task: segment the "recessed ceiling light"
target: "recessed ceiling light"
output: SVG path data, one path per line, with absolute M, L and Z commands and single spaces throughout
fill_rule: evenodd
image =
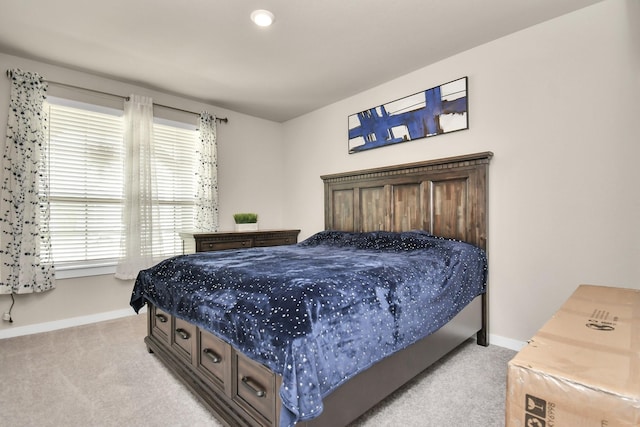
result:
M 269 11 L 265 10 L 256 10 L 251 13 L 251 20 L 257 25 L 262 27 L 266 27 L 270 26 L 273 22 L 275 18 L 273 13 Z

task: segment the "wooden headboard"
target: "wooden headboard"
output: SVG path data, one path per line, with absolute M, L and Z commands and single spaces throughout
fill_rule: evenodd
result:
M 427 161 L 322 176 L 325 188 L 325 229 L 345 231 L 404 231 L 418 229 L 426 230 L 435 235 L 463 240 L 486 250 L 487 232 L 487 184 L 488 166 L 493 152 L 480 153 Z

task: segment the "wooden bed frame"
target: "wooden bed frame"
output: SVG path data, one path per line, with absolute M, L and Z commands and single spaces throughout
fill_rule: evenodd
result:
M 435 160 L 322 176 L 325 189 L 325 229 L 360 232 L 382 230 L 389 231 L 426 230 L 435 235 L 463 240 L 486 250 L 487 242 L 487 176 L 492 152 L 486 152 Z M 478 297 L 445 326 L 422 340 L 382 360 L 367 370 L 355 376 L 325 398 L 323 413 L 317 418 L 296 424 L 302 427 L 345 426 L 363 414 L 387 396 L 462 343 L 475 335 L 479 345 L 488 345 L 488 298 L 485 294 Z M 151 336 L 153 308 L 149 312 L 149 335 L 145 340 L 150 351 L 154 352 L 217 416 L 226 425 L 266 425 L 250 417 L 242 418 L 246 410 L 221 396 L 220 392 L 201 381 L 184 362 L 175 357 Z M 281 377 L 276 376 L 276 389 Z M 272 425 L 277 425 L 278 415 Z

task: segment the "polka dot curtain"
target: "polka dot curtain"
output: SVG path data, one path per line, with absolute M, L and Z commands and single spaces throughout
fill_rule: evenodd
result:
M 35 73 L 15 69 L 8 71 L 11 87 L 6 139 L 3 154 L 0 178 L 2 182 L 0 212 L 0 294 L 41 292 L 55 288 L 53 261 L 51 255 L 51 244 L 48 226 L 49 222 L 48 178 L 47 161 L 48 148 L 47 135 L 47 118 L 43 106 L 46 96 L 47 84 L 41 76 Z

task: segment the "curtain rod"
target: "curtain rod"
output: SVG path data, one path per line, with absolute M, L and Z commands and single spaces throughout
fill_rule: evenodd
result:
M 88 91 L 104 95 L 116 97 L 120 98 L 124 100 L 129 100 L 129 96 L 123 96 L 115 94 L 92 89 L 77 86 L 69 84 L 42 79 L 42 81 L 45 81 L 50 84 L 61 86 Z M 195 112 L 179 108 L 156 103 L 152 104 L 158 107 L 165 108 L 196 115 L 199 115 L 200 113 Z M 221 122 L 228 123 L 228 118 L 224 117 L 222 118 L 216 117 L 216 121 Z M 13 78 L 13 73 L 11 69 L 7 69 L 6 74 L 9 79 Z

